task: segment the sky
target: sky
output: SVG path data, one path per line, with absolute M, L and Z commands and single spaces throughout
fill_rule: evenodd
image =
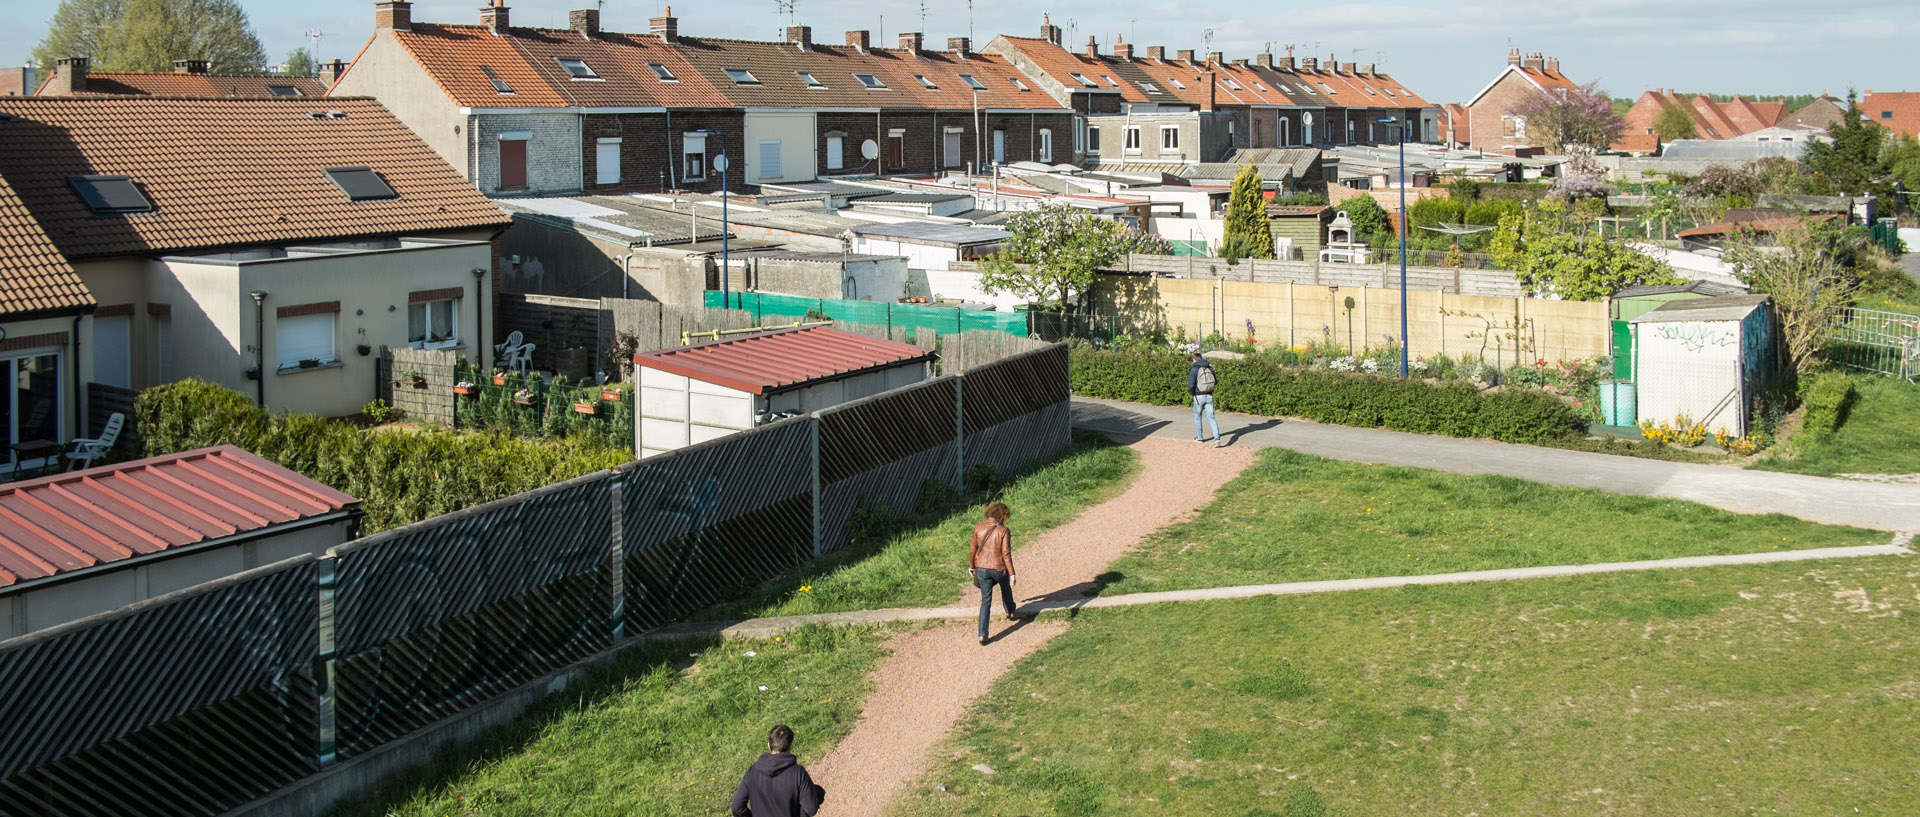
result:
M 1037 37 L 1043 11 L 1067 32 L 1067 44 L 1079 51 L 1091 35 L 1109 52 L 1116 36 L 1143 46 L 1206 50 L 1207 39 L 1230 59 L 1249 58 L 1269 45 L 1279 55 L 1291 44 L 1297 55 L 1373 63 L 1434 103 L 1468 100 L 1495 77 L 1510 46 L 1561 58 L 1563 71 L 1577 82 L 1596 81 L 1615 97 L 1634 97 L 1654 87 L 1706 93 L 1807 94 L 1822 92 L 1920 90 L 1920 62 L 1904 49 L 1920 39 L 1920 18 L 1914 0 L 1852 0 L 1848 3 L 1783 0 L 1436 0 L 1358 3 L 1240 2 L 1197 3 L 1172 0 L 972 0 L 972 37 L 981 45 L 998 33 Z M 815 41 L 838 42 L 846 30 L 870 29 L 876 43 L 896 44 L 898 33 L 923 28 L 930 44 L 969 34 L 968 0 L 794 0 L 795 22 L 813 26 Z M 371 34 L 374 2 L 362 0 L 239 0 L 273 63 L 295 48 L 310 46 L 308 32 L 321 31 L 319 57 L 350 60 Z M 674 9 L 684 35 L 776 40 L 789 19 L 777 0 L 678 0 Z M 0 13 L 14 24 L 0 29 L 0 64 L 23 64 L 57 6 L 55 0 L 0 0 Z M 593 0 L 509 0 L 515 25 L 565 27 L 569 8 L 590 8 Z M 664 5 L 658 0 L 606 0 L 602 28 L 641 32 Z M 484 0 L 416 0 L 414 20 L 474 24 Z

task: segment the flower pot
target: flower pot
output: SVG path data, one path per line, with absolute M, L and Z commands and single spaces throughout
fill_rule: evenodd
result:
M 494 374 L 491 379 L 494 386 L 505 386 L 507 382 L 507 375 L 503 374 Z
M 608 402 L 612 402 L 616 403 L 621 402 L 623 395 L 620 389 L 603 389 L 601 392 L 601 399 Z
M 597 402 L 589 400 L 582 400 L 573 402 L 573 410 L 578 413 L 589 415 L 593 415 L 597 413 Z
M 453 388 L 455 393 L 461 395 L 473 395 L 478 394 L 479 390 L 478 386 L 468 383 L 458 384 Z
M 372 350 L 371 346 L 367 344 L 361 344 L 356 347 L 357 351 L 360 356 L 369 356 Z
M 531 397 L 514 396 L 513 402 L 522 406 L 532 406 L 535 400 Z

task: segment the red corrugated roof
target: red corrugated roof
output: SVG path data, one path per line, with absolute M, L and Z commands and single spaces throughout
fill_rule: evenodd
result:
M 339 511 L 357 505 L 360 501 L 236 447 L 222 446 L 0 485 L 0 588 Z
M 755 394 L 778 391 L 812 381 L 827 380 L 934 357 L 933 352 L 919 347 L 823 327 L 805 327 L 773 331 L 636 355 L 634 359 L 637 365 Z

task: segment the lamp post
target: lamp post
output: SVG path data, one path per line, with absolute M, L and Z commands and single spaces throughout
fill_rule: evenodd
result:
M 729 289 L 729 248 L 730 226 L 728 214 L 728 184 L 727 175 L 729 163 L 727 159 L 725 132 L 711 129 L 699 129 L 695 132 L 720 137 L 720 152 L 713 163 L 719 167 L 722 177 L 722 264 L 721 268 L 722 280 L 723 308 L 731 308 Z M 697 241 L 697 235 L 692 238 Z
M 1407 289 L 1407 254 L 1408 216 L 1406 205 L 1406 189 L 1407 183 L 1405 157 L 1405 124 L 1398 118 L 1378 120 L 1396 130 L 1399 153 L 1399 211 L 1398 226 L 1400 273 L 1401 353 L 1400 376 L 1404 379 L 1408 377 L 1409 369 L 1408 294 Z

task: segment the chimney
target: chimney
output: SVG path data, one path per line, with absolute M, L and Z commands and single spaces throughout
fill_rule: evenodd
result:
M 1062 45 L 1063 38 L 1062 29 L 1050 23 L 1050 16 L 1043 12 L 1043 24 L 1041 28 L 1041 38 L 1057 46 Z
M 870 32 L 866 29 L 846 32 L 846 44 L 862 53 L 867 53 L 870 49 Z
M 1276 60 L 1274 67 L 1277 70 L 1293 71 L 1297 68 L 1295 59 L 1290 52 L 1286 57 Z
M 1357 73 L 1364 75 L 1376 75 L 1375 64 L 1359 64 L 1357 67 Z
M 923 33 L 919 32 L 903 33 L 899 35 L 899 49 L 913 55 L 918 55 L 923 49 Z
M 672 15 L 671 6 L 664 8 L 663 16 L 650 18 L 650 34 L 657 36 L 663 43 L 674 43 L 677 38 L 677 18 Z
M 344 72 L 347 64 L 338 58 L 319 65 L 319 78 L 323 84 L 330 88 Z
M 1195 51 L 1190 49 L 1176 51 L 1176 56 L 1179 61 L 1191 63 L 1194 62 Z
M 1124 61 L 1131 61 L 1133 57 L 1133 46 L 1124 42 L 1122 38 L 1116 35 L 1116 42 L 1113 52 L 1113 56 Z
M 1526 56 L 1522 63 L 1524 68 L 1537 71 L 1543 70 L 1545 66 L 1544 59 L 1541 54 L 1537 53 Z
M 800 51 L 810 51 L 812 46 L 811 31 L 810 26 L 798 25 L 790 25 L 785 28 L 785 39 L 788 44 L 795 45 Z
M 970 38 L 964 37 L 955 37 L 947 39 L 947 50 L 957 57 L 964 58 L 970 54 Z
M 1217 95 L 1218 85 L 1214 71 L 1206 71 L 1203 76 L 1207 91 L 1206 101 L 1203 106 L 1202 111 L 1212 111 L 1217 110 Z
M 1318 70 L 1318 60 L 1314 57 L 1307 57 L 1300 60 L 1300 66 L 1303 70 L 1312 71 Z
M 1560 61 L 1556 58 L 1547 58 L 1547 71 L 1557 74 L 1560 73 Z
M 1100 51 L 1095 37 L 1090 35 L 1085 50 L 1085 56 L 1090 59 L 1097 60 L 1100 58 Z
M 208 60 L 173 60 L 172 65 L 172 71 L 176 74 L 208 74 Z
M 376 4 L 376 13 L 375 26 L 377 30 L 386 29 L 397 31 L 411 31 L 411 3 L 404 0 L 385 0 Z
M 1207 53 L 1207 61 L 1212 64 L 1221 65 L 1226 62 L 1223 52 L 1214 51 Z
M 43 95 L 52 96 L 64 96 L 87 91 L 86 77 L 89 61 L 87 57 L 72 57 L 57 61 L 53 72 L 48 81 Z
M 596 9 L 583 9 L 569 11 L 569 25 L 570 29 L 580 34 L 585 38 L 590 39 L 597 37 L 600 32 L 600 11 Z
M 1520 66 L 1522 62 L 1521 54 L 1518 48 L 1510 48 L 1508 58 L 1508 64 L 1511 66 Z
M 1149 46 L 1147 50 L 1147 55 L 1148 59 L 1156 61 L 1165 61 L 1165 48 L 1162 46 Z
M 1329 73 L 1338 74 L 1340 70 L 1340 64 L 1336 59 L 1330 58 L 1325 64 L 1325 70 L 1329 72 Z
M 494 36 L 506 36 L 509 32 L 509 8 L 504 5 L 504 0 L 492 0 L 490 5 L 482 8 L 480 18 L 481 24 L 487 27 Z
M 1256 55 L 1254 62 L 1259 68 L 1274 69 L 1274 59 L 1272 53 L 1269 51 Z

